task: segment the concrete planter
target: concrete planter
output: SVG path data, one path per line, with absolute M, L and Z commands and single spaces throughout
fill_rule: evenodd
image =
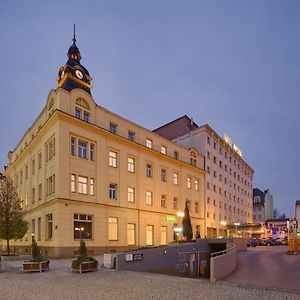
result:
M 23 262 L 23 272 L 39 272 L 48 271 L 49 269 L 49 263 L 51 263 L 47 260 L 44 261 L 36 262 L 27 261 Z
M 72 263 L 72 271 L 82 273 L 86 272 L 97 271 L 98 269 L 98 262 L 93 260 L 94 261 L 87 261 L 81 262 L 77 264 Z

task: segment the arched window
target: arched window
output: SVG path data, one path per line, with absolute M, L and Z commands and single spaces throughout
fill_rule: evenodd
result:
M 76 104 L 85 108 L 89 110 L 90 110 L 90 106 L 86 100 L 82 98 L 77 98 L 76 100 Z
M 196 153 L 193 151 L 191 151 L 190 158 L 190 163 L 191 165 L 196 167 L 197 165 Z

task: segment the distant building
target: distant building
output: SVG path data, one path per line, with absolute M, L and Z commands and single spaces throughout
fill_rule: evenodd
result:
M 295 215 L 296 219 L 298 222 L 298 233 L 300 230 L 300 200 L 297 200 L 295 204 Z
M 154 130 L 154 132 L 174 142 L 197 152 L 205 157 L 205 164 L 206 174 L 205 178 L 206 218 L 207 237 L 213 238 L 214 237 L 227 235 L 227 225 L 238 223 L 252 223 L 252 184 L 253 170 L 243 158 L 240 150 L 231 141 L 227 136 L 221 137 L 207 124 L 199 126 L 188 116 L 185 115 Z
M 268 219 L 264 224 L 264 232 L 263 237 L 268 238 L 278 239 L 277 238 L 283 239 L 287 237 L 288 237 L 288 219 Z
M 253 222 L 257 223 L 262 222 L 273 219 L 273 196 L 270 192 L 269 189 L 262 191 L 258 188 L 254 188 L 253 191 Z

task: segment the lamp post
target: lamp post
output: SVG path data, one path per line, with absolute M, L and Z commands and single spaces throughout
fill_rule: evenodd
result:
M 234 222 L 234 224 L 236 227 L 236 237 L 238 232 L 237 230 L 237 227 L 241 224 L 238 222 Z

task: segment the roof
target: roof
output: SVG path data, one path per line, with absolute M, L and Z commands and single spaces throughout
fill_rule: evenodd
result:
M 180 117 L 158 128 L 153 130 L 153 132 L 166 138 L 170 140 L 176 139 L 175 138 L 186 134 L 195 129 L 200 127 L 193 121 L 193 119 L 188 117 L 187 115 L 184 115 Z

